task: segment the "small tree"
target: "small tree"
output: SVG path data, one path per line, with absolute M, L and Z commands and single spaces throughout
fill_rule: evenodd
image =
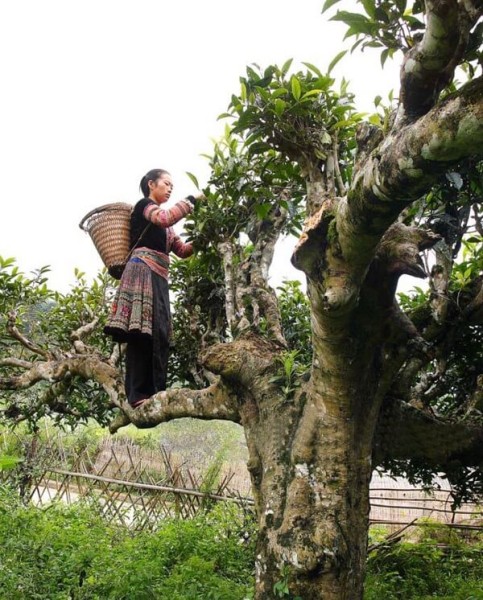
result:
M 176 300 L 176 355 L 173 369 L 178 385 L 156 395 L 139 409 L 131 410 L 124 396 L 116 348 L 110 353 L 100 337 L 98 306 L 104 299 L 108 283 L 103 277 L 91 291 L 82 279 L 70 295 L 53 297 L 48 311 L 13 313 L 13 305 L 41 307 L 42 285 L 13 274 L 11 265 L 3 263 L 4 312 L 7 316 L 0 388 L 6 390 L 4 416 L 10 419 L 35 419 L 46 411 L 79 419 L 90 413 L 104 420 L 113 406 L 122 411 L 111 424 L 112 432 L 130 422 L 145 428 L 175 418 L 227 419 L 242 424 L 247 440 L 250 470 L 259 526 L 256 566 L 256 598 L 275 598 L 282 588 L 304 598 L 344 599 L 361 597 L 367 542 L 370 477 L 377 466 L 427 481 L 436 472 L 445 474 L 454 487 L 456 501 L 482 491 L 483 329 L 483 255 L 481 211 L 483 135 L 483 79 L 475 76 L 475 62 L 480 58 L 481 4 L 436 1 L 407 7 L 405 2 L 368 2 L 360 14 L 339 11 L 334 18 L 346 22 L 358 45 L 381 46 L 383 61 L 398 49 L 404 52 L 399 102 L 395 111 L 377 102 L 378 113 L 365 120 L 356 111 L 346 82 L 336 92 L 332 77 L 307 64 L 304 72 L 292 72 L 290 60 L 281 67 L 250 67 L 229 107 L 230 126 L 210 157 L 212 173 L 206 192 L 207 198 L 190 227 L 200 253 L 174 267 Z M 311 343 L 303 316 L 307 307 L 297 286 L 288 286 L 278 297 L 269 284 L 269 269 L 278 238 L 302 230 L 292 261 L 307 277 Z M 397 282 L 402 274 L 431 278 L 429 290 L 396 298 Z M 458 65 L 471 79 L 462 86 L 453 81 Z M 434 258 L 432 266 L 424 259 L 430 249 Z

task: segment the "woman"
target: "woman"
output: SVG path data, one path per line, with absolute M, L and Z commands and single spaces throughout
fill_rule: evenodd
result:
M 125 391 L 130 404 L 136 408 L 155 393 L 166 389 L 167 368 L 171 322 L 170 313 L 168 277 L 170 250 L 183 259 L 193 253 L 192 243 L 184 243 L 171 227 L 193 210 L 196 199 L 192 196 L 178 202 L 170 209 L 159 208 L 170 198 L 173 187 L 171 176 L 166 170 L 155 169 L 148 172 L 141 180 L 140 187 L 144 197 L 135 205 L 131 218 L 131 245 L 134 249 L 126 266 L 104 331 L 118 342 L 127 342 L 126 361 Z

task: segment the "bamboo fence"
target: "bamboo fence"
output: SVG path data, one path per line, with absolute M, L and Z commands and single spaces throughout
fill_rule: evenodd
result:
M 34 440 L 25 453 L 25 459 L 17 470 L 0 475 L 5 479 L 15 480 L 21 489 L 23 499 L 43 508 L 53 502 L 71 503 L 84 499 L 94 501 L 105 517 L 112 522 L 138 530 L 155 530 L 163 520 L 174 518 L 188 519 L 217 502 L 237 503 L 246 511 L 253 510 L 253 500 L 246 492 L 248 488 L 248 472 L 240 473 L 240 466 L 234 471 L 225 465 L 213 463 L 208 469 L 184 464 L 179 456 L 170 453 L 163 447 L 153 450 L 148 450 L 126 440 L 118 442 L 106 438 L 96 449 L 73 450 L 65 447 L 57 440 L 50 446 Z M 371 481 L 370 500 L 371 504 L 370 521 L 372 525 L 383 525 L 393 529 L 412 523 L 423 524 L 428 519 L 461 529 L 483 531 L 483 505 L 467 503 L 453 511 L 451 491 L 444 488 L 445 481 L 439 481 L 439 488 L 431 493 L 409 485 L 406 479 L 375 475 Z

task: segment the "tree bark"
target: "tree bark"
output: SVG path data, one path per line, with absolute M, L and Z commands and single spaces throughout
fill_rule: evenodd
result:
M 253 336 L 211 350 L 206 362 L 210 369 L 220 374 L 237 393 L 240 409 L 240 419 L 245 431 L 249 454 L 248 467 L 251 477 L 259 528 L 256 562 L 256 599 L 277 598 L 276 587 L 286 581 L 292 594 L 313 599 L 360 598 L 362 594 L 369 510 L 369 483 L 372 471 L 371 446 L 375 422 L 373 401 L 377 381 L 373 371 L 375 361 L 361 347 L 358 353 L 343 337 L 343 329 L 327 331 L 330 340 L 318 344 L 311 380 L 288 390 L 284 387 L 282 362 L 284 355 L 279 346 Z M 367 337 L 362 328 L 358 345 Z M 339 345 L 328 352 L 326 347 Z M 361 371 L 367 374 L 361 379 Z

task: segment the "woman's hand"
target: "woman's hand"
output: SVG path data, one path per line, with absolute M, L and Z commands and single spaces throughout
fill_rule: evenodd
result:
M 194 206 L 195 206 L 202 202 L 206 201 L 206 197 L 201 193 L 194 196 L 195 195 L 190 195 L 185 198 L 190 202 Z

